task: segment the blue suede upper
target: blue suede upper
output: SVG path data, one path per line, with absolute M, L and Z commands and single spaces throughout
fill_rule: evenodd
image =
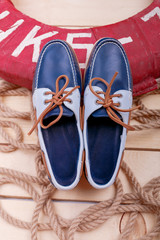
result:
M 129 65 L 126 54 L 122 46 L 118 40 L 110 38 L 104 38 L 100 40 L 95 45 L 90 56 L 86 69 L 85 80 L 85 87 L 86 87 L 91 79 L 97 77 L 103 78 L 109 83 L 111 80 L 113 76 L 117 70 L 118 74 L 112 86 L 111 93 L 112 94 L 118 90 L 121 89 L 127 90 L 132 89 L 132 80 Z M 94 85 L 98 86 L 104 90 L 102 91 L 106 91 L 106 87 L 103 83 L 96 81 L 94 81 Z
M 34 81 L 33 82 L 33 92 L 35 88 L 48 88 L 52 90 L 50 91 L 55 91 L 55 80 L 61 75 L 66 75 L 68 76 L 70 81 L 68 87 L 80 86 L 80 92 L 81 90 L 81 77 L 80 73 L 79 68 L 75 54 L 72 51 L 69 45 L 65 42 L 61 40 L 52 40 L 45 45 L 42 50 L 37 64 Z M 59 87 L 63 87 L 63 83 L 61 80 L 61 86 Z
M 77 173 L 77 167 L 79 155 L 80 142 L 79 135 L 77 128 L 76 120 L 73 112 L 68 108 L 62 104 L 63 110 L 63 115 L 59 121 L 50 127 L 46 129 L 41 128 L 41 130 L 53 174 L 57 182 L 62 186 L 70 186 L 74 181 L 76 177 Z M 77 60 L 75 55 L 73 51 L 69 45 L 65 42 L 61 40 L 54 40 L 47 43 L 42 50 L 37 64 L 34 81 L 33 82 L 33 90 L 40 88 L 48 88 L 55 93 L 56 89 L 56 79 L 61 75 L 66 75 L 69 79 L 69 83 L 67 87 L 71 87 L 80 86 L 79 90 L 81 93 L 81 75 Z M 59 108 L 58 106 L 46 115 L 43 121 L 44 125 L 54 120 L 59 114 Z M 59 82 L 59 90 L 63 87 L 65 82 L 63 78 Z
M 102 106 L 101 108 L 92 113 L 89 117 L 87 121 L 87 135 L 88 149 L 90 169 L 91 175 L 93 180 L 96 184 L 103 185 L 107 184 L 111 179 L 114 173 L 117 163 L 119 152 L 123 127 L 115 122 L 109 118 L 106 109 Z M 107 38 L 103 38 L 96 43 L 92 51 L 86 68 L 85 81 L 85 88 L 87 87 L 91 79 L 98 77 L 102 78 L 109 83 L 116 71 L 118 74 L 112 85 L 110 95 L 114 94 L 117 90 L 132 90 L 132 80 L 128 60 L 123 48 L 121 44 L 115 39 Z M 97 86 L 101 88 L 106 93 L 107 86 L 103 83 L 97 80 L 92 82 L 92 86 Z M 120 117 L 119 113 L 115 113 L 119 116 Z
M 79 90 L 81 93 L 81 75 L 76 57 L 69 45 L 65 42 L 61 40 L 54 40 L 49 42 L 43 47 L 37 65 L 34 79 L 33 84 L 33 91 L 37 88 L 48 88 L 55 93 L 56 89 L 55 82 L 57 78 L 61 75 L 67 75 L 69 79 L 69 83 L 67 87 L 71 87 L 80 86 Z M 48 113 L 45 117 L 45 119 L 51 116 L 58 116 L 60 111 L 58 106 L 55 109 Z M 63 115 L 66 116 L 73 116 L 73 112 L 67 108 L 63 105 Z M 62 78 L 59 83 L 60 90 L 62 88 L 65 82 Z
M 132 81 L 128 60 L 126 54 L 120 42 L 115 39 L 109 38 L 104 38 L 100 40 L 95 45 L 93 49 L 87 65 L 85 79 L 85 89 L 91 79 L 97 77 L 99 77 L 105 79 L 109 84 L 115 72 L 119 72 L 112 86 L 110 95 L 111 94 L 112 94 L 120 89 L 127 90 L 132 90 Z M 99 117 L 108 116 L 108 115 L 106 111 L 103 107 L 93 113 L 94 118 L 95 117 Z M 93 86 L 97 86 L 99 87 L 105 92 L 107 88 L 105 84 L 97 80 L 93 81 Z

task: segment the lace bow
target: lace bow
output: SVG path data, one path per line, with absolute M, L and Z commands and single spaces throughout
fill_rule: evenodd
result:
M 106 82 L 103 78 L 98 78 L 100 77 L 93 78 L 90 80 L 89 87 L 91 91 L 99 100 L 97 100 L 97 103 L 102 105 L 106 110 L 108 114 L 108 115 L 112 120 L 121 125 L 129 130 L 134 130 L 134 128 L 128 124 L 124 123 L 115 112 L 115 111 L 126 112 L 130 112 L 140 107 L 138 106 L 128 109 L 123 109 L 119 108 L 120 104 L 121 103 L 114 103 L 112 98 L 117 97 L 122 97 L 122 95 L 120 94 L 114 94 L 110 95 L 112 85 L 115 79 L 118 74 L 116 71 L 110 83 Z M 92 87 L 92 82 L 96 80 L 103 82 L 107 87 L 107 88 L 106 92 L 100 91 L 94 91 Z M 99 95 L 100 94 L 104 94 L 105 97 L 104 98 Z
M 69 82 L 69 78 L 65 75 L 62 75 L 58 77 L 56 81 L 56 92 L 52 92 L 52 91 L 45 92 L 45 95 L 52 94 L 52 98 L 48 100 L 45 100 L 45 104 L 50 103 L 46 108 L 41 114 L 37 120 L 36 121 L 32 128 L 29 132 L 28 135 L 30 135 L 34 130 L 37 126 L 39 122 L 40 124 L 43 129 L 47 129 L 48 128 L 54 124 L 59 121 L 63 114 L 63 109 L 62 105 L 64 101 L 72 102 L 71 101 L 71 100 L 66 98 L 73 92 L 73 91 L 81 87 L 77 86 L 76 86 L 69 91 L 65 91 L 66 87 L 67 87 Z M 45 116 L 51 111 L 58 106 L 60 111 L 60 112 L 56 119 L 51 122 L 47 125 L 44 125 L 43 122 Z M 65 83 L 64 85 L 60 90 L 59 87 L 59 82 L 61 79 L 65 79 Z M 62 95 L 65 94 L 65 96 Z

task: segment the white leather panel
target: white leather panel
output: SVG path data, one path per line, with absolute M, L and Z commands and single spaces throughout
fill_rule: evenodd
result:
M 48 88 L 38 88 L 40 89 L 35 89 L 34 93 L 33 94 L 33 104 L 34 108 L 36 108 L 37 119 L 46 108 L 49 104 L 48 102 L 46 105 L 45 100 L 48 100 L 52 98 L 52 94 L 45 95 L 45 92 L 52 91 Z
M 84 93 L 84 102 L 85 110 L 84 117 L 84 121 L 86 121 L 91 114 L 95 111 L 102 107 L 102 105 L 101 104 L 97 104 L 96 101 L 100 99 L 96 97 L 90 90 L 89 86 L 87 86 Z M 92 87 L 95 92 L 98 91 L 103 91 L 100 87 L 94 86 L 92 86 Z M 100 96 L 104 98 L 104 94 L 99 94 Z
M 79 122 L 80 106 L 80 102 L 81 98 L 80 93 L 78 89 L 75 90 L 66 98 L 71 100 L 71 102 L 65 101 L 63 103 L 66 107 L 73 111 L 75 115 L 77 121 Z M 65 91 L 69 91 L 73 89 L 72 87 L 69 87 L 65 89 Z M 65 94 L 62 95 L 65 96 Z
M 113 94 L 120 94 L 123 96 L 121 97 L 114 97 L 112 98 L 114 103 L 120 103 L 120 106 L 117 108 L 124 109 L 130 109 L 132 106 L 132 92 L 127 90 L 120 90 L 118 91 L 117 91 Z M 129 112 L 122 112 L 118 111 L 118 112 L 122 117 L 124 123 L 128 124 L 129 116 Z

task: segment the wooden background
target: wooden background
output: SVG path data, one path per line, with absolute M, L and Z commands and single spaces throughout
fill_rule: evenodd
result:
M 17 8 L 26 14 L 38 20 L 48 24 L 66 27 L 71 26 L 77 27 L 86 26 L 93 26 L 104 25 L 122 20 L 135 14 L 149 5 L 153 1 L 149 0 L 76 0 L 12 0 Z M 155 129 L 151 130 L 145 130 L 138 132 L 129 132 L 127 140 L 124 158 L 133 171 L 142 186 L 153 178 L 159 176 L 160 170 L 160 129 Z M 55 208 L 58 214 L 69 219 L 75 216 L 90 205 L 97 201 L 108 199 L 114 195 L 114 187 L 112 186 L 104 190 L 96 190 L 90 186 L 83 175 L 81 180 L 77 187 L 73 190 L 67 191 L 58 191 L 54 194 Z M 35 205 L 28 194 L 22 189 L 10 184 L 0 187 L 0 205 L 12 215 L 23 220 L 31 221 L 32 215 Z M 18 150 L 11 153 L 0 153 L 0 167 L 4 167 L 21 171 L 32 175 L 36 175 L 34 159 L 35 153 L 31 151 Z M 112 218 L 96 230 L 85 234 L 80 233 L 76 234 L 76 240 L 91 240 L 89 239 L 100 240 L 107 239 L 116 240 L 119 233 L 119 227 L 120 215 Z M 30 240 L 30 231 L 17 228 L 10 225 L 0 218 L 0 236 L 5 240 Z M 30 111 L 30 102 L 29 97 L 19 96 L 0 97 L 0 101 L 13 109 L 20 111 Z M 11 119 L 21 126 L 23 130 L 25 143 L 37 143 L 37 139 L 34 132 L 30 137 L 26 134 L 30 129 L 32 125 L 31 121 L 25 120 Z M 156 109 L 160 108 L 160 94 L 143 97 L 143 101 L 148 108 Z M 53 232 L 48 231 L 39 233 L 39 240 L 43 239 L 54 240 L 58 239 Z M 143 216 L 146 223 L 147 231 L 151 229 L 155 221 L 154 216 L 145 214 Z M 125 192 L 131 192 L 130 186 L 122 172 L 120 171 L 119 175 L 124 187 Z M 145 228 L 139 228 L 136 234 L 145 233 Z M 10 129 L 6 129 L 12 137 L 16 134 Z M 0 135 L 0 144 L 5 144 L 6 142 Z M 139 227 L 143 223 L 143 219 L 139 218 Z

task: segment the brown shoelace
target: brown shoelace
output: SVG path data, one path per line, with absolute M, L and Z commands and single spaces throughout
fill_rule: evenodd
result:
M 45 95 L 52 94 L 52 98 L 48 100 L 45 100 L 45 104 L 50 103 L 46 108 L 41 114 L 37 120 L 36 121 L 32 128 L 29 132 L 28 135 L 30 135 L 34 130 L 38 124 L 39 122 L 43 129 L 47 129 L 48 128 L 54 124 L 59 121 L 63 114 L 63 109 L 62 105 L 64 101 L 71 102 L 71 100 L 66 98 L 73 92 L 73 91 L 81 87 L 77 86 L 74 87 L 74 88 L 69 91 L 64 91 L 68 85 L 69 81 L 69 79 L 66 75 L 62 75 L 58 77 L 56 81 L 56 92 L 52 92 L 52 91 L 45 92 Z M 49 123 L 48 125 L 44 125 L 43 122 L 45 116 L 51 111 L 58 106 L 60 111 L 60 112 L 56 119 Z M 63 78 L 65 79 L 65 83 L 63 87 L 60 90 L 59 87 L 59 81 Z M 61 96 L 64 94 L 65 94 L 65 96 Z
M 111 88 L 113 83 L 115 79 L 118 74 L 116 71 L 110 83 L 106 82 L 103 78 L 98 78 L 100 77 L 93 78 L 90 80 L 89 87 L 91 91 L 96 97 L 100 99 L 101 100 L 97 100 L 97 103 L 102 105 L 106 110 L 108 114 L 108 115 L 112 120 L 126 128 L 128 130 L 134 130 L 134 128 L 128 124 L 125 124 L 118 116 L 114 111 L 114 110 L 122 112 L 130 112 L 140 107 L 138 106 L 128 109 L 119 109 L 120 103 L 114 103 L 112 98 L 115 97 L 119 97 L 123 96 L 120 94 L 116 94 L 110 95 Z M 107 88 L 106 92 L 100 91 L 94 91 L 92 87 L 92 82 L 96 80 L 103 82 L 107 87 Z M 105 96 L 105 98 L 102 97 L 98 94 L 104 94 Z

